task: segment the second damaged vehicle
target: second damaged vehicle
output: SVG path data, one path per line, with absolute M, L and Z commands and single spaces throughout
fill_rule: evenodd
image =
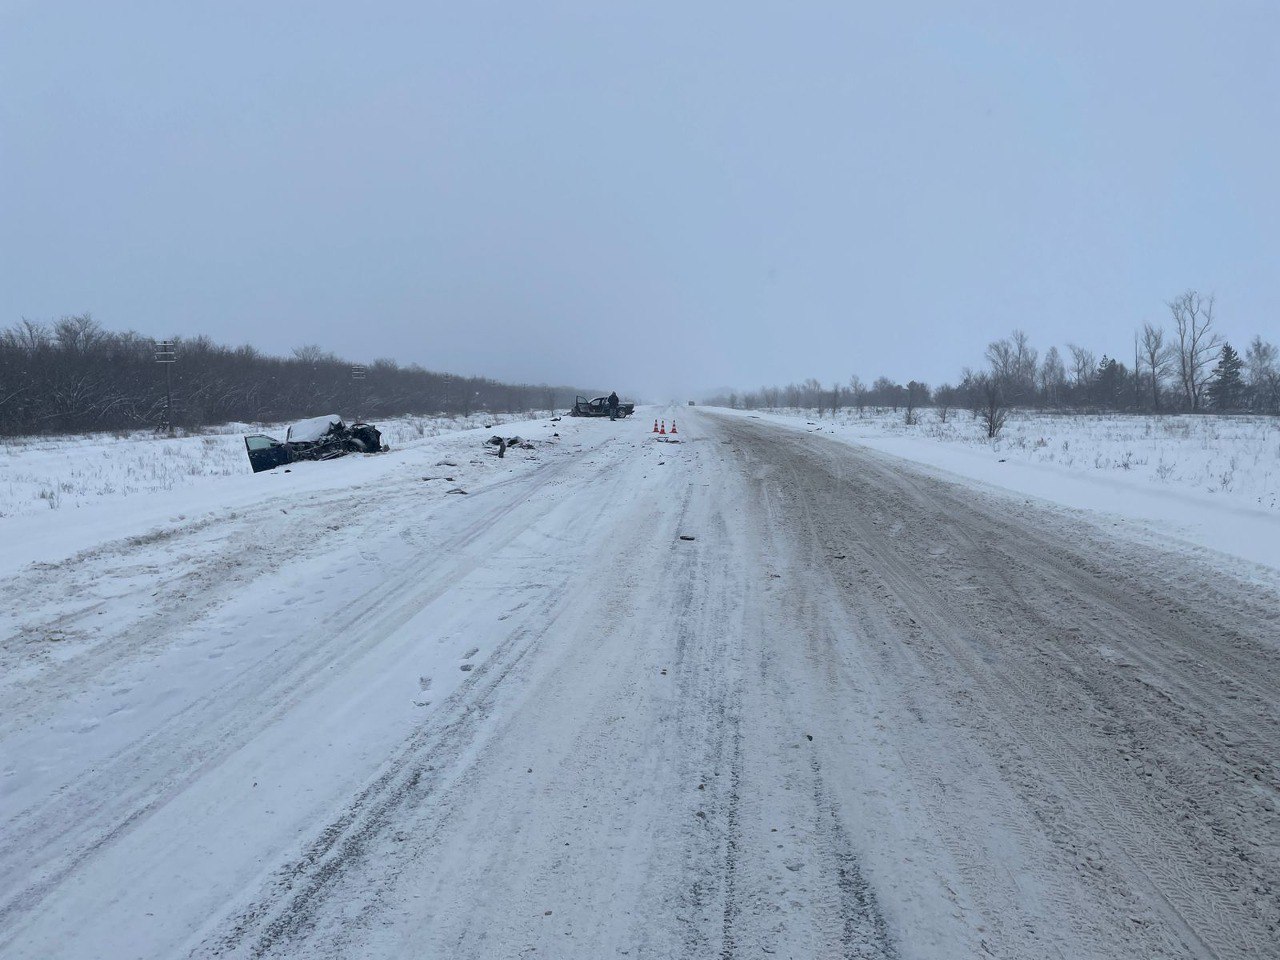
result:
M 607 397 L 600 397 L 590 400 L 577 395 L 574 405 L 569 412 L 569 416 L 580 417 L 610 417 L 610 410 Z M 635 402 L 619 402 L 616 415 L 622 419 L 634 413 Z
M 250 465 L 255 473 L 302 460 L 327 460 L 355 452 L 373 453 L 387 450 L 381 439 L 381 433 L 374 425 L 361 422 L 347 425 L 336 414 L 299 421 L 287 429 L 284 441 L 262 434 L 244 436 Z

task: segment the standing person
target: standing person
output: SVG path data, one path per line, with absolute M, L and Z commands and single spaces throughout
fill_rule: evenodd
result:
M 619 399 L 616 391 L 612 391 L 607 400 L 611 420 L 616 420 L 619 406 Z

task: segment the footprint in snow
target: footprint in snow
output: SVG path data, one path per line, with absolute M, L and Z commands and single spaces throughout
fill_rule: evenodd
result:
M 473 647 L 463 655 L 462 660 L 468 660 L 475 656 L 479 651 L 479 647 Z
M 429 676 L 420 676 L 419 679 L 420 690 L 425 691 L 431 688 L 432 678 Z
M 460 670 L 464 672 L 468 672 L 474 670 L 474 665 L 470 663 L 465 663 L 460 665 Z

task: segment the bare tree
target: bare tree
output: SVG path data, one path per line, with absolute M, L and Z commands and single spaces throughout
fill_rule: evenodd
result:
M 863 414 L 866 402 L 866 396 L 867 390 L 862 380 L 856 375 L 852 375 L 849 380 L 849 390 L 852 401 L 860 416 Z
M 945 424 L 948 420 L 949 409 L 955 405 L 957 390 L 948 384 L 942 384 L 937 387 L 933 394 L 933 399 L 941 422 Z
M 1057 407 L 1060 403 L 1062 390 L 1066 383 L 1066 369 L 1058 350 L 1056 346 L 1049 348 L 1041 365 L 1038 374 L 1041 398 L 1044 403 L 1050 406 Z
M 1152 408 L 1157 412 L 1160 408 L 1160 386 L 1167 376 L 1172 362 L 1172 353 L 1169 345 L 1165 343 L 1165 331 L 1145 322 L 1140 337 L 1140 359 L 1145 368 L 1151 390 Z
M 1221 339 L 1213 330 L 1215 298 L 1212 294 L 1206 298 L 1195 291 L 1189 290 L 1168 302 L 1173 318 L 1178 342 L 1174 346 L 1177 371 L 1187 405 L 1193 411 L 1199 411 L 1210 374 L 1210 365 L 1214 362 L 1222 343 Z
M 305 344 L 294 348 L 292 352 L 293 358 L 301 362 L 314 364 L 339 362 L 336 355 L 325 350 L 317 344 Z
M 803 406 L 807 407 L 811 405 L 817 408 L 817 413 L 820 419 L 824 413 L 827 397 L 820 381 L 815 378 L 807 378 L 801 386 L 803 394 Z
M 970 411 L 973 419 L 977 420 L 981 408 L 980 385 L 980 379 L 985 375 L 977 373 L 967 366 L 962 368 L 960 385 L 957 389 L 957 399 L 965 404 Z
M 1261 336 L 1255 336 L 1246 350 L 1246 364 L 1251 404 L 1255 412 L 1275 414 L 1280 413 L 1280 352 L 1275 345 L 1263 340 Z
M 1035 388 L 1038 353 L 1030 344 L 1028 335 L 1023 330 L 1014 330 L 1009 338 L 991 342 L 987 347 L 986 354 L 993 378 L 999 383 L 1005 396 L 1017 402 L 1024 402 L 1032 398 Z
M 1073 377 L 1073 385 L 1077 390 L 1086 389 L 1094 377 L 1098 364 L 1096 356 L 1093 352 L 1073 344 L 1068 344 L 1068 348 L 1071 354 L 1071 369 Z
M 905 423 L 909 426 L 913 426 L 919 423 L 919 416 L 918 409 L 923 405 L 927 405 L 931 399 L 931 391 L 927 384 L 914 380 L 910 380 L 902 395 L 905 408 Z
M 984 354 L 989 364 L 991 377 L 1003 385 L 1011 385 L 1014 381 L 1016 365 L 1014 345 L 1007 339 L 1001 339 L 989 343 Z
M 973 381 L 980 400 L 979 417 L 985 427 L 989 439 L 996 438 L 1007 420 L 1008 411 L 1001 386 L 993 376 L 986 374 L 980 374 Z

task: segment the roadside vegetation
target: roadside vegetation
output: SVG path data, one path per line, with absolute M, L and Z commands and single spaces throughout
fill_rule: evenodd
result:
M 106 331 L 87 313 L 44 323 L 25 320 L 0 332 L 0 437 L 156 429 L 164 423 L 176 432 L 231 422 L 271 423 L 330 413 L 373 420 L 406 415 L 469 416 L 474 413 L 511 414 L 569 407 L 576 393 L 599 394 L 572 387 L 504 383 L 486 378 L 457 376 L 383 358 L 360 366 L 313 345 L 298 347 L 290 357 L 267 356 L 250 346 L 229 347 L 200 336 L 172 340 L 175 363 L 157 364 L 157 341 L 137 333 Z
M 1014 408 L 1044 412 L 1130 413 L 1135 414 L 1196 413 L 1280 415 L 1280 348 L 1257 334 L 1240 350 L 1219 333 L 1214 298 L 1190 290 L 1167 302 L 1170 318 L 1167 328 L 1147 323 L 1133 334 L 1132 355 L 1125 360 L 1075 344 L 1049 347 L 1042 356 L 1023 330 L 987 344 L 983 369 L 963 368 L 955 384 L 930 385 L 913 379 L 904 384 L 882 375 L 868 385 L 856 374 L 845 383 L 824 384 L 816 379 L 751 391 L 723 393 L 707 399 L 710 404 L 745 409 L 811 408 L 819 417 L 845 409 L 861 414 L 892 412 L 909 428 L 922 424 L 921 409 L 932 408 L 945 425 L 955 411 L 969 410 L 989 440 L 998 437 Z

